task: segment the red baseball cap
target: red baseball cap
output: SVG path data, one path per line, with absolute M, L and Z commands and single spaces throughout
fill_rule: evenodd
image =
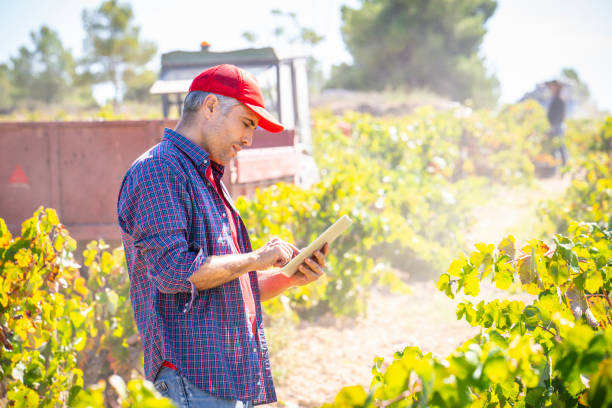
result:
M 201 91 L 214 93 L 236 99 L 250 109 L 259 119 L 259 126 L 268 131 L 275 133 L 282 131 L 284 128 L 265 108 L 261 91 L 254 76 L 242 69 L 233 65 L 227 64 L 222 64 L 205 70 L 195 77 L 190 86 L 189 92 L 196 91 Z

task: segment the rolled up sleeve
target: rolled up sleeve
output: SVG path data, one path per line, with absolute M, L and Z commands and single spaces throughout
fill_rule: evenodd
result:
M 205 262 L 206 256 L 202 248 L 190 248 L 187 241 L 188 221 L 192 215 L 192 205 L 186 178 L 172 164 L 156 158 L 146 158 L 133 167 L 122 185 L 118 208 L 120 225 L 124 232 L 131 236 L 135 246 L 145 261 L 147 272 L 157 290 L 164 293 L 177 293 L 182 292 L 191 293 L 191 300 L 187 306 L 188 310 L 198 292 L 194 284 L 188 278 Z

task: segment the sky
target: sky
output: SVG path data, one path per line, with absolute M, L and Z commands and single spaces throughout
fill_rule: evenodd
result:
M 559 76 L 562 68 L 573 67 L 589 88 L 598 107 L 612 113 L 612 0 L 499 0 L 496 12 L 487 24 L 487 31 L 481 49 L 487 68 L 500 79 L 501 103 L 514 102 L 540 82 Z M 322 63 L 326 73 L 334 63 L 351 62 L 351 57 L 343 44 L 341 29 L 341 5 L 358 6 L 360 0 L 232 0 L 218 1 L 203 0 L 193 1 L 131 0 L 136 24 L 141 25 L 141 37 L 157 43 L 159 53 L 151 67 L 158 67 L 161 53 L 179 50 L 197 50 L 202 39 L 208 41 L 214 52 L 248 47 L 241 34 L 247 30 L 258 35 L 258 46 L 279 45 L 272 33 L 278 18 L 270 14 L 270 10 L 277 9 L 296 12 L 300 24 L 324 35 L 325 40 L 311 51 Z M 95 9 L 102 0 L 0 0 L 0 63 L 7 63 L 22 45 L 30 46 L 29 33 L 45 24 L 57 31 L 64 44 L 76 56 L 81 55 L 84 33 L 81 22 L 82 9 Z M 99 88 L 97 94 L 104 93 L 109 89 Z

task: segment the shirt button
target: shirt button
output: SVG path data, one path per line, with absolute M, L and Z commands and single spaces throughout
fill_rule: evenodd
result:
M 221 215 L 223 216 L 221 217 L 226 218 L 226 214 L 225 213 Z
M 257 349 L 255 348 L 253 348 L 253 352 L 256 353 L 257 351 Z

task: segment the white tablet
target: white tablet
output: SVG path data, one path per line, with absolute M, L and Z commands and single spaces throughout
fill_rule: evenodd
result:
M 315 251 L 320 249 L 326 243 L 330 244 L 352 224 L 351 220 L 346 214 L 339 219 L 320 235 L 309 245 L 305 249 L 301 250 L 299 254 L 283 267 L 280 272 L 286 276 L 290 277 L 296 272 L 299 265 L 307 258 L 311 256 Z

